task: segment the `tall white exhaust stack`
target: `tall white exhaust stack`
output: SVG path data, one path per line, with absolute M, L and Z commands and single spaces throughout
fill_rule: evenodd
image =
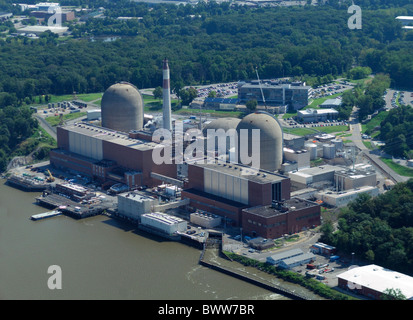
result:
M 169 69 L 168 60 L 164 58 L 163 65 L 163 128 L 172 131 L 171 109 L 170 85 L 170 73 Z

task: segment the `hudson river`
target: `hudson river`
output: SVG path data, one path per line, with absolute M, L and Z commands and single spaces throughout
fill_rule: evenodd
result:
M 0 180 L 0 299 L 67 299 L 123 299 L 149 300 L 168 299 L 180 300 L 247 299 L 267 300 L 272 299 L 287 299 L 279 295 L 204 267 L 197 264 L 200 254 L 199 250 L 177 242 L 161 241 L 157 238 L 151 238 L 142 234 L 130 225 L 104 216 L 99 216 L 78 220 L 64 216 L 60 216 L 37 221 L 30 220 L 31 215 L 48 211 L 48 209 L 35 205 L 35 198 L 39 193 L 28 193 L 4 185 L 5 180 Z M 47 272 L 50 265 L 58 265 L 61 269 L 62 288 L 51 290 L 48 286 L 48 279 L 53 276 Z

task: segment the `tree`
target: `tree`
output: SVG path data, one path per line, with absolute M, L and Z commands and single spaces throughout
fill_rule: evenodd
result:
M 248 100 L 246 103 L 246 105 L 247 109 L 251 111 L 255 111 L 257 106 L 258 105 L 257 100 L 253 99 L 252 100 Z
M 185 105 L 189 105 L 198 95 L 197 91 L 196 89 L 191 87 L 192 88 L 182 89 L 180 91 L 180 96 L 182 100 L 182 104 Z
M 383 293 L 380 298 L 382 299 L 380 300 L 407 300 L 406 296 L 402 293 L 400 289 L 396 288 L 397 289 L 392 288 L 388 288 L 384 290 Z
M 161 99 L 163 96 L 163 89 L 159 86 L 157 87 L 153 90 L 153 95 L 155 99 Z

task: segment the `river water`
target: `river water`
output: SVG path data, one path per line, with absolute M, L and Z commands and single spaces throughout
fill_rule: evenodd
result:
M 65 216 L 61 216 L 35 221 L 29 219 L 32 214 L 49 211 L 35 204 L 36 193 L 27 193 L 5 185 L 4 180 L 0 180 L 0 299 L 38 300 L 51 299 L 91 299 L 182 300 L 246 299 L 257 300 L 283 300 L 287 298 L 199 265 L 200 250 L 188 246 L 177 242 L 163 241 L 158 238 L 152 238 L 137 230 L 129 224 L 103 216 L 97 216 L 80 220 L 76 220 Z M 50 265 L 58 265 L 61 269 L 61 289 L 49 290 L 48 279 L 55 275 L 47 273 Z

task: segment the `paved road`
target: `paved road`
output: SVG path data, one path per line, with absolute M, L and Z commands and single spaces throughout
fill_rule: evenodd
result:
M 359 122 L 358 117 L 353 116 L 356 111 L 357 113 L 357 108 L 353 108 L 353 114 L 351 115 L 349 124 L 350 126 L 350 131 L 352 132 L 352 136 L 345 139 L 351 139 L 357 148 L 359 148 L 370 161 L 386 176 L 395 182 L 395 183 L 407 181 L 410 178 L 402 176 L 398 174 L 384 163 L 380 158 L 380 153 L 376 151 L 369 150 L 364 144 L 361 135 L 361 125 Z M 391 101 L 390 104 L 391 107 Z

